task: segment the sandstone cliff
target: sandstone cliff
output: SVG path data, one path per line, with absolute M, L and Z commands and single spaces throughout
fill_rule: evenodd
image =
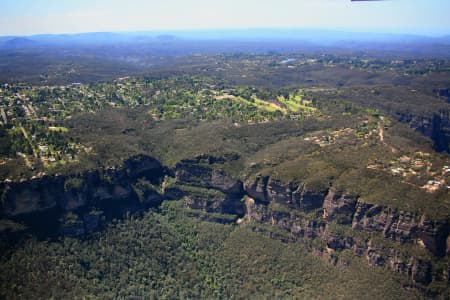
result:
M 229 176 L 221 167 L 225 160 L 236 158 L 201 155 L 191 160 L 181 161 L 171 170 L 165 168 L 155 159 L 143 155 L 130 158 L 119 168 L 86 172 L 74 177 L 46 176 L 22 182 L 4 182 L 1 186 L 1 216 L 18 220 L 40 229 L 39 224 L 47 223 L 57 234 L 80 237 L 99 229 L 108 219 L 119 217 L 127 213 L 158 206 L 163 199 L 184 199 L 184 203 L 191 209 L 192 215 L 201 219 L 218 222 L 234 222 L 237 218 L 227 218 L 222 214 L 230 214 L 240 218 L 237 223 L 243 226 L 250 223 L 267 225 L 286 234 L 271 232 L 271 236 L 287 242 L 301 242 L 306 244 L 312 252 L 332 262 L 345 264 L 343 253 L 350 252 L 354 255 L 364 257 L 371 266 L 384 267 L 409 277 L 416 284 L 426 286 L 432 282 L 450 282 L 450 252 L 449 219 L 434 220 L 423 214 L 367 202 L 361 197 L 331 187 L 323 190 L 314 189 L 302 182 L 284 182 L 274 177 L 258 175 L 241 180 Z

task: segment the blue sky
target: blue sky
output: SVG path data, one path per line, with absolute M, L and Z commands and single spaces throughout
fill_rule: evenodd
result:
M 355 31 L 409 33 L 413 34 L 442 35 L 450 34 L 450 0 L 398 0 L 367 2 L 352 2 L 348 0 L 181 0 L 54 0 L 0 0 L 0 35 L 24 35 L 46 33 L 69 33 L 103 31 L 174 30 L 207 29 L 264 28 L 310 28 Z

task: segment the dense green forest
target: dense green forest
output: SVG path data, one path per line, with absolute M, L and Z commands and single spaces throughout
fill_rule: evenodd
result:
M 371 269 L 358 259 L 348 256 L 344 265 L 334 267 L 314 256 L 302 244 L 286 244 L 270 238 L 269 234 L 249 224 L 243 227 L 200 221 L 189 216 L 181 201 L 164 202 L 160 212 L 147 212 L 140 216 L 130 216 L 120 221 L 115 221 L 103 231 L 85 240 L 66 238 L 56 241 L 37 241 L 33 238 L 22 242 L 15 252 L 1 262 L 1 295 L 6 299 L 92 298 L 107 299 L 115 298 L 120 299 L 269 299 L 310 298 L 333 299 L 364 298 L 391 299 L 409 299 L 419 297 L 416 291 L 404 291 L 401 286 L 408 283 L 387 271 Z

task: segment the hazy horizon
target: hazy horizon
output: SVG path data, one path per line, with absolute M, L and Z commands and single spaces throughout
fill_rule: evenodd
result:
M 315 30 L 330 30 L 344 32 L 355 32 L 404 34 L 428 36 L 439 36 L 450 35 L 450 20 L 447 16 L 450 6 L 450 2 L 443 0 L 426 1 L 422 0 L 409 1 L 405 0 L 352 2 L 348 0 L 324 0 L 306 1 L 278 0 L 277 2 L 269 0 L 251 0 L 245 1 L 231 0 L 226 2 L 199 0 L 188 1 L 176 0 L 157 1 L 129 0 L 126 5 L 121 1 L 91 0 L 68 1 L 44 0 L 25 0 L 18 2 L 10 1 L 2 4 L 0 15 L 0 36 L 25 36 L 43 34 L 71 34 L 97 32 L 165 32 L 221 30 L 268 29 L 290 30 L 294 29 Z
M 100 31 L 60 32 L 62 33 L 42 33 L 20 34 L 0 34 L 0 37 L 4 38 L 9 37 L 22 37 L 29 38 L 41 36 L 70 36 L 96 34 L 103 34 L 132 35 L 152 35 L 156 36 L 161 35 L 172 35 L 175 37 L 179 37 L 208 36 L 220 34 L 239 34 L 241 35 L 246 32 L 263 34 L 266 33 L 272 33 L 305 32 L 314 32 L 359 35 L 366 34 L 384 36 L 408 36 L 415 37 L 440 38 L 450 36 L 450 33 L 437 34 L 417 33 L 406 33 L 386 31 L 379 31 L 340 29 L 314 28 L 300 27 L 284 28 L 256 27 L 254 28 L 209 28 L 187 29 L 181 29 L 137 30 L 122 30 Z

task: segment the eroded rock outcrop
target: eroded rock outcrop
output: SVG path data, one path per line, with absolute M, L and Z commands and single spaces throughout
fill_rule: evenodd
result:
M 207 195 L 198 196 L 194 193 L 188 191 L 184 191 L 182 197 L 186 206 L 192 209 L 202 210 L 202 211 L 210 213 L 229 214 L 241 216 L 245 214 L 244 204 L 238 199 L 237 199 L 235 194 L 228 195 L 221 193 L 216 193 L 212 194 L 210 193 Z
M 448 220 L 432 220 L 425 216 L 421 216 L 419 223 L 418 232 L 418 236 L 420 240 L 431 252 L 437 256 L 444 256 L 449 254 L 448 250 L 449 228 L 449 224 Z
M 332 189 L 331 189 L 328 194 L 325 198 L 323 206 L 323 217 L 328 221 L 334 221 L 340 224 L 351 224 L 356 208 L 358 197 L 354 195 L 343 193 L 338 192 Z
M 397 210 L 379 205 L 375 205 L 358 201 L 356 204 L 354 216 L 352 222 L 352 228 L 368 232 L 379 232 L 386 238 L 392 239 L 402 243 L 407 242 L 417 241 L 419 224 L 419 216 L 416 214 Z
M 244 189 L 246 194 L 254 199 L 258 202 L 265 203 L 269 203 L 273 202 L 283 204 L 294 209 L 299 209 L 303 211 L 310 211 L 322 207 L 327 190 L 319 191 L 311 189 L 304 183 L 284 183 L 274 178 L 267 176 L 258 175 L 254 178 L 249 178 L 244 181 Z
M 208 188 L 216 189 L 228 194 L 232 194 L 243 195 L 243 187 L 242 182 L 227 175 L 224 171 L 219 168 L 214 168 L 209 164 L 220 162 L 218 158 L 212 157 L 205 158 L 202 156 L 194 160 L 184 160 L 175 165 L 175 177 L 178 182 L 185 184 Z M 206 163 L 199 164 L 200 158 L 207 161 Z
M 249 179 L 245 181 L 244 182 L 244 187 L 246 194 L 255 199 L 259 202 L 269 203 L 270 201 L 267 194 L 267 183 L 269 179 L 269 176 L 267 176 L 257 175 L 255 179 Z
M 57 232 L 72 236 L 81 236 L 94 230 L 99 227 L 99 217 L 89 213 L 94 208 L 99 209 L 107 217 L 119 216 L 127 211 L 134 211 L 157 205 L 162 201 L 162 196 L 148 191 L 139 198 L 134 187 L 137 179 L 142 178 L 155 182 L 161 179 L 164 169 L 158 161 L 148 156 L 140 155 L 126 160 L 122 167 L 104 170 L 88 171 L 83 174 L 69 177 L 63 176 L 45 176 L 22 182 L 3 182 L 1 188 L 2 193 L 1 216 L 28 222 L 31 218 L 35 222 L 53 222 L 57 220 L 62 220 L 58 223 L 60 228 L 52 228 Z M 68 213 L 73 213 L 74 217 L 69 220 L 65 220 Z M 52 214 L 49 221 L 48 212 Z M 38 214 L 42 214 L 41 219 Z
M 450 152 L 449 143 L 450 145 L 450 135 L 449 131 L 450 125 L 450 113 L 447 109 L 443 109 L 434 113 L 430 116 L 418 116 L 410 114 L 403 113 L 399 113 L 396 115 L 398 120 L 409 125 L 409 127 L 414 129 L 430 139 L 434 142 L 434 148 L 438 151 L 443 151 Z
M 217 157 L 205 155 L 201 155 L 192 160 L 184 160 L 176 164 L 174 171 L 176 182 L 182 186 L 179 187 L 169 188 L 165 195 L 173 199 L 184 197 L 185 203 L 189 208 L 202 210 L 206 212 L 233 214 L 241 216 L 245 213 L 244 204 L 240 201 L 244 194 L 243 184 L 240 180 L 232 178 L 224 171 L 213 164 L 221 164 L 228 159 L 236 159 L 236 156 Z M 200 190 L 189 188 L 183 188 L 183 186 L 191 186 L 200 188 Z
M 322 240 L 326 245 L 318 247 L 312 246 L 312 252 L 322 256 L 328 261 L 335 263 L 339 260 L 338 252 L 350 250 L 353 254 L 365 258 L 370 265 L 374 266 L 385 267 L 409 277 L 416 283 L 426 285 L 433 280 L 447 280 L 449 270 L 433 269 L 431 261 L 433 256 L 438 257 L 448 255 L 450 247 L 449 228 L 448 220 L 432 220 L 420 214 L 404 211 L 389 207 L 365 202 L 361 197 L 336 190 L 331 187 L 328 193 L 307 191 L 304 186 L 291 183 L 285 184 L 277 180 L 259 175 L 254 180 L 248 179 L 244 182 L 245 191 L 249 197 L 246 201 L 246 219 L 249 221 L 270 224 L 290 234 L 294 237 L 305 237 Z M 430 254 L 427 258 L 418 257 L 411 253 L 398 250 L 396 245 L 409 244 L 413 247 L 426 248 Z M 310 193 L 307 197 L 298 197 Z M 387 242 L 379 244 L 385 238 Z
M 33 179 L 29 181 L 19 182 L 3 183 L 1 188 L 2 192 L 2 214 L 9 216 L 13 216 L 23 214 L 50 209 L 56 207 L 61 196 L 64 192 L 64 178 L 58 176 L 54 177 L 46 176 Z

